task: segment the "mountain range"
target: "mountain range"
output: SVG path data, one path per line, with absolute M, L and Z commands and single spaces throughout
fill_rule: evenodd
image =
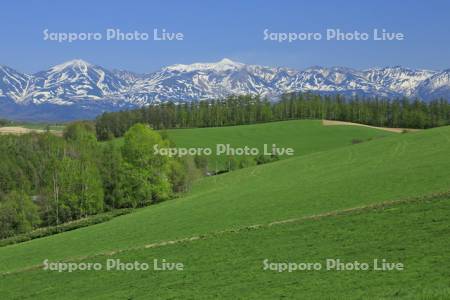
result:
M 188 65 L 178 64 L 165 67 L 153 73 L 139 74 L 122 70 L 111 70 L 77 59 L 54 66 L 47 70 L 31 74 L 24 74 L 6 66 L 0 66 L 0 118 L 39 121 L 62 121 L 93 118 L 104 111 L 112 111 L 139 107 L 150 104 L 172 101 L 178 103 L 246 94 L 258 95 L 275 100 L 284 93 L 295 92 L 312 92 L 324 94 L 340 94 L 348 96 L 393 98 L 402 97 L 412 97 L 427 101 L 437 98 L 450 99 L 450 69 L 439 71 L 411 69 L 397 66 L 364 70 L 358 70 L 342 67 L 313 67 L 303 70 L 280 67 L 269 67 L 239 63 L 226 58 L 216 63 L 196 63 Z

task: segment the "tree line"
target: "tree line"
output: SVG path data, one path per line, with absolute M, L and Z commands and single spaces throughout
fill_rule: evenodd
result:
M 307 93 L 284 94 L 279 101 L 273 102 L 258 96 L 231 96 L 225 99 L 215 100 L 209 100 L 180 104 L 168 103 L 156 104 L 133 110 L 103 113 L 96 120 L 96 132 L 100 141 L 122 136 L 135 123 L 145 123 L 156 129 L 211 127 L 239 125 L 298 119 L 326 119 L 353 122 L 376 126 L 410 128 L 428 128 L 446 125 L 450 124 L 450 105 L 448 101 L 440 99 L 429 102 L 406 98 L 398 99 L 361 98 L 355 97 L 349 98 L 338 95 L 320 95 Z
M 152 146 L 157 144 L 161 147 L 168 147 L 171 142 L 152 129 L 148 125 L 136 124 L 128 129 L 120 143 L 116 142 L 101 143 L 97 141 L 94 125 L 86 122 L 77 122 L 66 127 L 63 138 L 47 133 L 41 134 L 33 133 L 19 136 L 13 135 L 0 136 L 0 155 L 2 162 L 0 166 L 0 238 L 5 238 L 16 234 L 28 232 L 38 227 L 57 226 L 62 223 L 79 219 L 102 212 L 110 211 L 119 208 L 132 208 L 144 206 L 169 199 L 188 189 L 191 182 L 201 174 L 193 158 L 172 158 L 155 154 Z

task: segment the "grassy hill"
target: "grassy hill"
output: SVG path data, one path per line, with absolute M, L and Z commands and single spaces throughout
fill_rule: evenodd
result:
M 354 145 L 347 141 L 335 149 L 311 150 L 311 153 L 269 164 L 243 169 L 222 175 L 201 179 L 185 197 L 140 210 L 105 223 L 28 242 L 0 248 L 0 272 L 22 272 L 3 276 L 2 291 L 8 287 L 12 295 L 45 296 L 56 295 L 60 280 L 78 290 L 78 294 L 63 294 L 68 298 L 98 295 L 102 298 L 154 295 L 166 298 L 178 298 L 185 294 L 191 299 L 206 292 L 235 297 L 251 298 L 260 293 L 267 296 L 292 298 L 296 292 L 317 296 L 336 287 L 344 295 L 350 291 L 363 292 L 372 279 L 371 293 L 378 296 L 382 289 L 375 283 L 392 284 L 386 291 L 385 296 L 408 296 L 407 284 L 418 278 L 420 267 L 430 271 L 445 258 L 442 249 L 448 248 L 443 238 L 444 226 L 448 224 L 448 201 L 430 203 L 428 215 L 417 203 L 369 213 L 325 218 L 323 222 L 291 223 L 267 229 L 246 232 L 238 229 L 248 226 L 311 216 L 389 201 L 421 196 L 450 190 L 450 126 L 415 133 L 399 134 Z M 302 253 L 306 253 L 305 260 L 322 259 L 328 255 L 350 259 L 367 259 L 374 256 L 391 259 L 404 259 L 414 267 L 399 281 L 404 288 L 399 288 L 392 274 L 382 277 L 375 274 L 358 279 L 359 274 L 312 273 L 305 276 L 259 272 L 262 257 L 284 260 L 302 259 Z M 99 259 L 107 253 L 129 260 L 141 260 L 156 257 L 185 262 L 191 268 L 190 272 L 176 275 L 169 273 L 162 274 L 131 272 L 123 273 L 105 273 L 91 272 L 64 274 L 48 273 L 34 269 L 46 259 L 52 260 Z M 216 232 L 238 230 L 238 234 L 189 243 L 144 250 L 145 245 L 192 237 L 200 237 Z M 432 280 L 446 271 L 440 268 L 423 286 L 433 288 L 424 295 L 443 296 L 449 290 L 441 280 Z M 428 249 L 433 256 L 424 260 L 421 255 L 424 241 L 435 243 Z M 33 280 L 35 290 L 21 290 L 19 285 L 22 280 Z M 422 225 L 431 227 L 429 232 L 416 224 L 419 219 Z M 354 127 L 358 130 L 374 130 Z M 342 130 L 337 126 L 329 128 Z
M 323 126 L 322 121 L 316 120 L 295 120 L 242 126 L 210 128 L 203 128 L 176 130 L 168 130 L 167 133 L 178 147 L 208 147 L 214 149 L 217 144 L 229 144 L 233 147 L 241 147 L 246 146 L 259 149 L 261 152 L 264 144 L 270 145 L 275 144 L 280 147 L 287 147 L 295 149 L 295 155 L 305 155 L 349 145 L 356 142 L 361 142 L 387 136 L 393 135 L 393 133 L 369 128 L 352 126 Z
M 350 145 L 356 142 L 362 142 L 388 136 L 395 135 L 395 133 L 365 127 L 351 126 L 323 126 L 321 120 L 294 120 L 287 121 L 238 126 L 205 128 L 183 129 L 167 130 L 165 132 L 176 145 L 176 147 L 187 148 L 208 148 L 215 149 L 217 144 L 229 144 L 234 148 L 246 146 L 259 149 L 262 152 L 264 144 L 270 145 L 275 144 L 279 147 L 292 148 L 295 150 L 295 156 L 305 155 L 317 152 L 324 151 Z M 227 165 L 227 157 L 223 155 L 218 158 L 215 156 L 210 157 L 210 168 L 215 168 L 218 161 L 217 169 L 225 169 Z M 112 141 L 115 143 L 122 143 L 123 139 L 119 138 Z M 281 160 L 290 156 L 280 156 Z M 240 156 L 235 158 L 239 160 Z
M 151 263 L 153 259 L 165 259 L 172 262 L 183 262 L 186 269 L 182 271 L 136 271 L 128 272 L 112 271 L 60 273 L 37 270 L 28 271 L 1 277 L 0 289 L 7 292 L 2 295 L 7 298 L 58 299 L 161 299 L 276 299 L 280 298 L 295 299 L 359 299 L 363 298 L 428 299 L 448 299 L 450 292 L 448 281 L 450 274 L 450 253 L 442 249 L 449 249 L 448 226 L 450 219 L 450 198 L 432 199 L 410 201 L 340 213 L 249 230 L 222 233 L 199 240 L 152 248 L 128 251 L 111 256 L 98 256 L 83 261 L 105 264 L 106 259 L 119 259 L 124 262 L 137 261 Z M 321 270 L 282 272 L 264 269 L 265 259 L 271 262 L 318 262 L 323 266 Z M 370 264 L 368 271 L 348 271 L 326 270 L 326 259 L 338 259 L 342 262 L 357 262 Z M 404 266 L 404 271 L 373 271 L 373 259 L 401 262 Z
M 450 126 L 421 132 L 394 136 L 364 143 L 279 161 L 275 163 L 244 169 L 223 175 L 205 178 L 197 183 L 189 194 L 182 198 L 144 209 L 130 215 L 120 217 L 110 222 L 58 235 L 0 249 L 0 271 L 17 269 L 40 263 L 43 257 L 51 259 L 89 255 L 100 252 L 126 248 L 159 241 L 172 239 L 224 229 L 315 214 L 323 212 L 395 199 L 425 194 L 450 189 L 448 177 L 450 166 L 448 155 L 450 151 Z

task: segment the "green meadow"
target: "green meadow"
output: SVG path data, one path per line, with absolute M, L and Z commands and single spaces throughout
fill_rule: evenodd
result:
M 209 148 L 213 150 L 213 155 L 209 157 L 209 167 L 211 170 L 218 169 L 226 169 L 229 156 L 225 154 L 216 156 L 217 144 L 230 145 L 231 148 L 237 148 L 246 146 L 250 148 L 256 148 L 263 154 L 265 144 L 269 150 L 274 143 L 278 148 L 292 148 L 294 151 L 294 156 L 299 156 L 324 151 L 384 137 L 396 135 L 395 133 L 358 126 L 323 126 L 321 120 L 293 120 L 287 121 L 266 123 L 251 125 L 205 128 L 183 129 L 174 129 L 163 131 L 174 143 L 176 148 Z M 114 143 L 122 143 L 123 139 L 119 138 L 112 141 Z M 280 155 L 280 159 L 290 158 L 292 156 Z M 242 157 L 240 156 L 234 156 L 239 161 Z
M 395 133 L 356 126 L 323 126 L 322 121 L 314 120 L 294 120 L 290 121 L 276 122 L 251 125 L 236 126 L 213 128 L 202 128 L 192 129 L 170 130 L 166 131 L 168 135 L 175 143 L 176 147 L 197 148 L 210 148 L 215 149 L 217 144 L 228 144 L 234 148 L 247 146 L 253 148 L 258 148 L 262 153 L 264 144 L 270 146 L 275 143 L 277 147 L 288 148 L 294 148 L 296 156 L 334 149 L 340 147 L 383 137 L 396 134 Z M 280 156 L 280 158 L 289 158 L 289 156 Z
M 267 164 L 250 167 L 215 176 L 203 178 L 195 183 L 191 191 L 179 198 L 148 207 L 101 224 L 0 248 L 1 289 L 8 298 L 53 298 L 146 299 L 150 298 L 173 299 L 225 298 L 229 299 L 278 298 L 322 299 L 329 294 L 344 299 L 411 297 L 444 299 L 449 297 L 448 232 L 450 211 L 448 199 L 408 200 L 450 191 L 450 126 L 404 134 L 395 134 L 375 129 L 352 126 L 322 126 L 320 121 L 288 121 L 283 122 L 219 128 L 171 130 L 167 133 L 179 147 L 209 147 L 217 143 L 258 147 L 265 143 L 294 148 L 297 156 Z M 86 272 L 60 273 L 43 271 L 40 266 L 45 259 L 52 261 L 100 261 L 110 257 L 130 261 L 144 261 L 157 258 L 183 262 L 187 270 L 180 272 Z M 264 258 L 274 261 L 322 261 L 327 258 L 340 258 L 346 261 L 369 261 L 375 258 L 404 262 L 405 270 L 392 272 L 340 272 L 322 271 L 281 273 L 261 270 Z M 384 206 L 376 206 L 385 201 L 406 201 Z M 192 242 L 166 243 L 194 237 Z M 293 219 L 293 221 L 271 226 L 266 224 Z M 23 281 L 31 282 L 25 288 Z M 66 293 L 61 286 L 72 291 Z M 364 209 L 345 211 L 370 206 Z
M 203 239 L 147 249 L 139 249 L 128 251 L 112 256 L 97 256 L 80 262 L 100 263 L 106 269 L 101 271 L 80 271 L 61 273 L 35 269 L 5 276 L 0 280 L 0 285 L 7 298 L 36 299 L 215 299 L 388 299 L 449 299 L 450 260 L 448 230 L 450 219 L 450 198 L 407 202 L 360 210 L 254 229 L 244 229 L 237 232 L 229 232 L 208 236 Z M 106 270 L 107 259 L 129 262 L 136 261 L 149 263 L 153 267 L 153 259 L 184 263 L 184 271 L 128 271 Z M 293 262 L 310 262 L 322 264 L 320 270 L 301 270 L 280 272 L 266 267 L 264 261 L 272 263 Z M 327 259 L 348 263 L 356 261 L 370 265 L 368 270 L 350 271 L 331 266 L 327 269 Z M 379 270 L 383 259 L 390 263 L 402 262 L 404 269 L 391 271 L 374 270 L 374 259 Z
M 59 124 L 50 124 L 32 123 L 25 123 L 23 124 L 18 124 L 18 126 L 19 126 L 30 129 L 43 130 L 50 130 L 60 132 L 64 131 L 65 125 Z

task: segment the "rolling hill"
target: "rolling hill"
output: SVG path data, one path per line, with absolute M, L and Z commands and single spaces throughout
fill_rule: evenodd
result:
M 205 178 L 197 183 L 189 194 L 175 201 L 170 201 L 141 210 L 133 214 L 117 218 L 110 222 L 29 242 L 0 249 L 1 271 L 14 270 L 41 263 L 43 256 L 52 259 L 61 259 L 65 257 L 76 257 L 142 245 L 148 243 L 180 238 L 212 231 L 316 214 L 334 210 L 448 190 L 450 186 L 448 178 L 450 141 L 450 126 L 420 132 L 394 136 L 359 144 L 284 160 L 275 163 L 252 167 L 222 175 Z M 87 243 L 80 243 L 81 239 Z
M 118 259 L 123 262 L 135 261 L 152 263 L 153 259 L 165 259 L 170 262 L 184 262 L 184 271 L 110 271 L 61 273 L 38 270 L 30 270 L 2 277 L 0 283 L 3 297 L 10 299 L 78 299 L 82 298 L 97 299 L 200 299 L 271 299 L 278 298 L 299 299 L 359 299 L 363 298 L 404 299 L 447 299 L 450 295 L 450 287 L 448 283 L 450 254 L 444 250 L 450 248 L 450 241 L 447 237 L 450 218 L 450 200 L 448 196 L 388 204 L 257 228 L 249 228 L 234 232 L 226 232 L 191 241 L 145 249 L 130 250 L 112 256 L 106 255 L 87 258 L 81 261 L 105 265 L 106 259 Z M 265 268 L 265 263 L 304 262 L 321 263 L 322 269 L 318 270 L 282 272 Z M 326 270 L 326 260 L 339 260 L 346 263 L 356 261 L 370 265 L 368 271 L 339 271 L 335 269 Z M 383 258 L 388 262 L 400 262 L 405 266 L 403 271 L 373 271 L 375 258 L 379 267 Z
M 333 289 L 341 297 L 352 291 L 356 298 L 368 289 L 368 295 L 389 297 L 400 296 L 407 298 L 414 292 L 430 297 L 443 297 L 450 292 L 441 276 L 448 275 L 449 268 L 440 263 L 447 258 L 442 249 L 449 248 L 445 236 L 448 223 L 448 200 L 426 195 L 445 194 L 450 190 L 449 172 L 450 168 L 450 126 L 407 134 L 392 134 L 387 137 L 353 145 L 348 145 L 348 135 L 340 147 L 312 147 L 307 154 L 200 180 L 187 195 L 176 200 L 149 207 L 104 223 L 32 241 L 0 248 L 0 266 L 2 290 L 7 290 L 11 297 L 49 298 L 77 298 L 95 295 L 99 298 L 144 298 L 152 295 L 156 298 L 197 298 L 201 296 L 212 298 L 219 295 L 226 297 L 292 297 L 296 293 L 317 298 Z M 410 267 L 406 273 L 382 275 L 369 272 L 367 276 L 351 273 L 311 273 L 301 276 L 284 273 L 260 272 L 262 259 L 269 258 L 275 261 L 304 259 L 308 261 L 330 257 L 348 259 L 367 260 L 373 257 L 400 260 Z M 107 257 L 120 258 L 127 261 L 157 258 L 186 262 L 187 273 L 98 272 L 52 273 L 38 269 L 45 259 L 52 261 L 97 261 Z M 430 201 L 410 201 L 378 206 L 385 201 L 397 201 L 424 197 Z M 421 275 L 417 272 L 424 272 L 430 276 L 423 280 L 423 286 L 410 287 Z M 57 288 L 62 280 L 77 292 L 65 293 Z M 25 289 L 19 285 L 25 279 L 34 283 Z M 344 130 L 349 127 L 332 126 L 323 130 Z M 367 128 L 350 127 L 356 130 L 375 130 Z M 277 126 L 294 126 L 295 122 Z M 314 122 L 305 122 L 306 126 L 314 126 Z M 279 226 L 267 226 L 275 221 Z M 200 141 L 207 140 L 199 135 Z M 366 209 L 347 210 L 362 207 Z M 430 254 L 423 259 L 423 253 Z
M 175 143 L 177 147 L 182 147 L 191 148 L 198 147 L 215 149 L 217 144 L 229 144 L 234 148 L 242 147 L 246 146 L 259 149 L 262 153 L 264 144 L 269 145 L 275 144 L 279 147 L 288 148 L 293 148 L 295 151 L 295 156 L 304 155 L 350 145 L 356 142 L 362 142 L 391 135 L 393 133 L 373 129 L 351 126 L 323 126 L 322 121 L 314 120 L 295 120 L 242 126 L 173 130 L 167 130 L 167 134 Z M 287 158 L 290 156 L 282 156 L 279 158 Z
M 294 156 L 301 156 L 309 154 L 338 148 L 361 142 L 368 141 L 392 135 L 392 132 L 388 132 L 369 128 L 350 126 L 323 126 L 322 121 L 316 120 L 294 120 L 288 121 L 239 126 L 203 128 L 169 130 L 165 131 L 169 138 L 174 142 L 176 147 L 183 148 L 209 148 L 213 149 L 213 154 L 209 160 L 209 167 L 213 172 L 216 168 L 219 170 L 227 169 L 229 159 L 227 155 L 223 154 L 218 157 L 215 154 L 216 144 L 229 144 L 231 148 L 238 148 L 247 146 L 251 148 L 257 148 L 262 154 L 264 145 L 268 145 L 269 149 L 273 143 L 282 148 L 290 148 L 294 149 Z M 115 143 L 122 143 L 123 139 L 119 138 L 111 141 Z M 290 158 L 292 156 L 280 155 L 280 159 Z M 241 156 L 235 156 L 236 160 L 240 161 Z

